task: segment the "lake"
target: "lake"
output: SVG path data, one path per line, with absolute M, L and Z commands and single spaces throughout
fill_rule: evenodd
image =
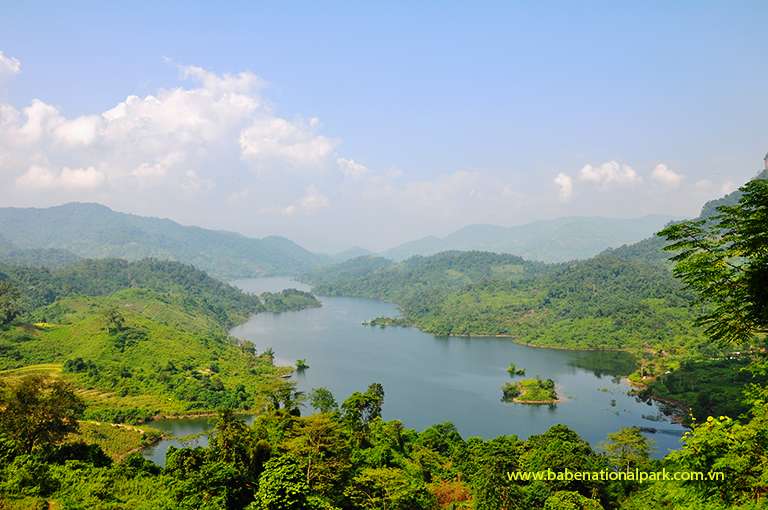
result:
M 595 446 L 604 441 L 608 433 L 630 426 L 652 427 L 659 431 L 646 435 L 655 442 L 657 457 L 679 446 L 679 439 L 686 429 L 663 416 L 658 405 L 645 403 L 628 394 L 630 387 L 622 377 L 631 371 L 630 359 L 623 353 L 568 351 L 527 347 L 503 338 L 473 337 L 436 337 L 412 328 L 391 327 L 383 328 L 362 326 L 361 322 L 380 316 L 397 316 L 399 310 L 393 305 L 379 301 L 355 298 L 321 297 L 323 307 L 295 312 L 258 314 L 231 331 L 232 335 L 252 341 L 259 351 L 272 347 L 278 364 L 294 365 L 297 359 L 306 359 L 310 368 L 293 376 L 301 390 L 307 391 L 317 387 L 329 388 L 341 403 L 352 391 L 364 391 L 371 382 L 381 383 L 385 391 L 383 418 L 401 420 L 408 427 L 421 430 L 432 424 L 452 421 L 465 438 L 475 435 L 489 438 L 505 434 L 514 434 L 522 438 L 543 432 L 558 422 L 567 425 Z M 554 407 L 503 403 L 501 399 L 501 385 L 511 380 L 505 369 L 511 362 L 526 370 L 526 377 L 552 378 L 563 401 Z M 232 282 L 246 291 L 257 293 L 293 288 L 309 290 L 307 286 L 286 278 L 255 278 Z M 213 420 L 197 418 L 156 422 L 152 425 L 177 436 L 199 433 L 210 427 Z M 146 457 L 163 464 L 166 449 L 172 444 L 183 445 L 179 440 L 165 440 L 144 452 Z M 202 437 L 184 444 L 206 444 Z

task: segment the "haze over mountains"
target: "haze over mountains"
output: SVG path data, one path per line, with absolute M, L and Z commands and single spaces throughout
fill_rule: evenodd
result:
M 0 208 L 0 261 L 35 266 L 60 267 L 83 258 L 119 258 L 135 260 L 151 257 L 188 263 L 219 277 L 230 278 L 276 274 L 294 275 L 373 253 L 363 248 L 354 247 L 334 255 L 314 253 L 283 237 L 250 238 L 236 233 L 182 225 L 168 219 L 145 217 L 114 211 L 105 206 L 92 203 L 71 203 L 48 208 Z M 652 236 L 674 218 L 662 214 L 628 219 L 589 217 L 572 217 L 541 221 L 519 226 L 474 225 L 466 226 L 443 238 L 427 237 L 406 243 L 379 254 L 389 259 L 401 261 L 415 255 L 427 256 L 446 251 L 485 251 L 515 255 L 531 261 L 556 262 L 589 258 L 607 250 L 624 258 L 663 259 L 658 240 Z M 708 202 L 702 209 L 702 218 L 713 214 L 717 206 L 735 203 L 741 193 L 737 191 L 722 198 Z M 755 178 L 768 178 L 768 171 L 764 171 Z
M 449 250 L 474 250 L 513 254 L 531 260 L 546 262 L 561 262 L 569 260 L 589 258 L 607 249 L 638 241 L 652 235 L 675 218 L 661 214 L 636 218 L 567 217 L 508 227 L 492 225 L 469 225 L 443 238 L 427 237 L 406 243 L 382 253 L 382 256 L 396 260 L 403 260 L 415 255 L 425 256 Z
M 49 208 L 0 208 L 0 234 L 5 240 L 7 250 L 0 250 L 21 256 L 29 249 L 59 250 L 51 254 L 60 257 L 103 258 L 113 257 L 134 260 L 150 257 L 173 260 L 191 264 L 212 274 L 223 277 L 241 277 L 280 273 L 287 274 L 303 272 L 328 261 L 327 257 L 312 253 L 287 239 L 275 236 L 260 239 L 250 238 L 234 233 L 181 225 L 171 220 L 145 217 L 113 211 L 106 206 L 90 203 L 71 203 Z

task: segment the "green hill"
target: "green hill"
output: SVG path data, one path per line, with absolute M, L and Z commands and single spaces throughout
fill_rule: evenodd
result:
M 311 294 L 294 290 L 257 295 L 247 294 L 190 266 L 174 262 L 149 259 L 135 262 L 114 259 L 84 261 L 56 270 L 0 265 L 0 307 L 15 306 L 19 314 L 16 320 L 0 329 L 0 382 L 15 379 L 31 373 L 41 373 L 73 382 L 88 405 L 87 417 L 110 421 L 136 421 L 158 414 L 181 414 L 193 411 L 211 411 L 221 407 L 252 409 L 262 405 L 261 398 L 268 389 L 283 385 L 281 376 L 286 370 L 274 367 L 270 356 L 257 356 L 251 344 L 238 342 L 227 334 L 229 328 L 257 312 L 294 310 L 321 305 Z
M 324 256 L 313 254 L 289 240 L 275 236 L 258 239 L 250 238 L 234 233 L 181 225 L 168 219 L 151 218 L 117 212 L 99 204 L 81 203 L 71 203 L 60 206 L 40 209 L 34 208 L 0 208 L 0 235 L 17 250 L 58 250 L 83 258 L 123 258 L 129 260 L 137 260 L 150 257 L 187 263 L 221 277 L 243 277 L 270 274 L 294 274 L 306 271 L 327 260 Z

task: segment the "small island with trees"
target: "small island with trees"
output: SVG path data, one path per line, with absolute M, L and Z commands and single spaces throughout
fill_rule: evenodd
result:
M 541 405 L 547 404 L 551 405 L 559 402 L 554 381 L 550 379 L 533 378 L 535 379 L 524 379 L 519 381 L 506 383 L 502 388 L 503 393 L 502 400 L 506 402 L 511 402 L 524 404 Z
M 379 327 L 382 328 L 394 326 L 397 327 L 406 327 L 411 325 L 408 320 L 404 318 L 398 317 L 385 317 L 377 317 L 368 321 L 361 322 L 363 326 Z
M 512 377 L 517 376 L 524 376 L 526 372 L 527 371 L 523 368 L 517 367 L 514 363 L 510 363 L 507 369 L 508 374 Z

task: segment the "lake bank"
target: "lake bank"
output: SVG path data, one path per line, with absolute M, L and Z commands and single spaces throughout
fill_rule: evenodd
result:
M 436 337 L 412 328 L 374 328 L 361 326 L 361 321 L 380 316 L 391 316 L 397 313 L 394 306 L 380 301 L 352 298 L 322 297 L 323 307 L 279 314 L 261 313 L 231 331 L 231 335 L 252 341 L 260 353 L 272 347 L 277 365 L 294 365 L 297 359 L 306 359 L 311 369 L 292 375 L 300 391 L 308 391 L 316 387 L 327 387 L 340 402 L 355 391 L 361 391 L 374 382 L 382 384 L 385 390 L 384 419 L 399 419 L 407 427 L 420 430 L 437 423 L 452 421 L 464 437 L 479 436 L 487 438 L 510 434 L 523 438 L 542 433 L 557 423 L 566 424 L 595 446 L 603 442 L 608 434 L 623 427 L 659 425 L 643 416 L 661 414 L 657 404 L 649 405 L 628 394 L 631 388 L 621 377 L 626 375 L 627 361 L 621 353 L 575 351 L 533 348 L 495 337 Z M 552 378 L 562 390 L 560 398 L 568 399 L 556 406 L 510 405 L 499 400 L 499 387 L 510 378 L 506 370 L 512 360 L 530 375 Z M 282 278 L 235 281 L 245 291 L 276 290 L 274 286 L 298 287 L 302 291 L 301 283 Z M 676 435 L 648 435 L 655 438 L 660 455 L 679 446 L 679 438 L 686 429 L 679 425 L 668 423 Z M 179 436 L 187 434 L 186 429 L 177 431 Z

